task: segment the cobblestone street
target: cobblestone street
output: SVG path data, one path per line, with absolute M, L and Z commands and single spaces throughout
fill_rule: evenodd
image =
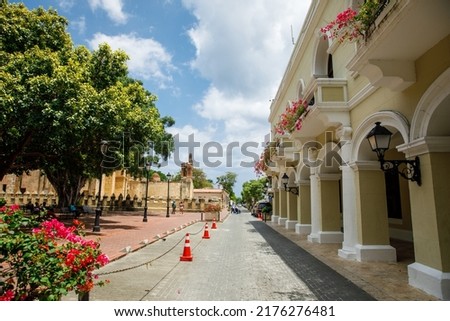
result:
M 212 229 L 210 221 L 208 231 L 210 239 L 203 238 L 205 231 L 203 222 L 197 222 L 110 263 L 99 271 L 100 279 L 108 279 L 111 283 L 103 287 L 96 287 L 90 294 L 90 301 L 161 301 L 221 301 L 250 300 L 273 301 L 344 300 L 374 300 L 365 292 L 264 223 L 251 216 L 247 211 L 237 215 L 231 215 L 222 223 L 217 224 L 218 229 Z M 184 252 L 186 233 L 190 234 L 190 247 L 193 258 L 192 262 L 180 261 L 180 257 Z M 75 295 L 69 295 L 63 300 L 76 300 Z
M 90 300 L 203 300 L 315 300 L 316 298 L 306 286 L 276 254 L 250 222 L 256 220 L 248 214 L 232 215 L 223 223 L 219 224 L 217 229 L 211 229 L 211 222 L 208 231 L 211 239 L 204 239 L 204 223 L 199 222 L 113 262 L 101 270 L 101 273 L 111 273 L 101 277 L 112 281 L 107 286 L 95 289 L 90 295 Z M 190 245 L 193 258 L 193 262 L 181 262 L 180 257 L 183 253 L 186 233 L 190 233 Z

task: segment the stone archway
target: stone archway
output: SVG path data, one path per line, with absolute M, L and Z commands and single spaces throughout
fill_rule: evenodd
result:
M 396 147 L 409 141 L 409 127 L 406 118 L 397 111 L 381 111 L 372 115 L 362 122 L 354 132 L 350 165 L 354 172 L 355 191 L 356 197 L 355 217 L 357 224 L 357 238 L 355 248 L 356 259 L 360 261 L 381 261 L 396 262 L 398 253 L 393 245 L 393 239 L 398 239 L 400 243 L 407 241 L 412 242 L 411 215 L 409 207 L 410 195 L 408 182 L 395 175 L 388 176 L 381 170 L 376 155 L 371 149 L 366 139 L 367 134 L 374 127 L 375 122 L 379 122 L 393 133 L 390 149 L 386 153 L 386 159 L 404 159 L 405 155 L 397 151 Z M 392 206 L 401 204 L 404 208 Z M 392 182 L 398 183 L 392 188 Z
M 449 132 L 448 119 L 450 119 L 450 109 L 445 107 L 449 105 L 450 95 L 450 67 L 438 77 L 435 81 L 423 95 L 420 100 L 415 111 L 411 124 L 411 129 L 410 140 L 412 141 L 426 137 L 432 136 L 433 137 L 449 137 Z

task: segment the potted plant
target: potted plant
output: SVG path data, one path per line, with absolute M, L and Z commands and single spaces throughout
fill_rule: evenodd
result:
M 219 219 L 220 221 L 220 216 L 221 208 L 220 204 L 216 203 L 207 203 L 204 209 L 205 215 L 205 220 L 210 221 L 214 219 L 218 221 Z
M 261 209 L 261 210 L 263 217 L 264 221 L 271 220 L 272 211 L 272 207 L 268 205 L 267 205 L 265 206 Z

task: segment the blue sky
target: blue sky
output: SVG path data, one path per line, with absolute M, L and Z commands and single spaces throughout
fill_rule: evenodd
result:
M 30 9 L 40 6 L 55 9 L 69 20 L 68 31 L 76 45 L 83 45 L 94 51 L 101 42 L 107 42 L 114 49 L 123 49 L 129 56 L 128 66 L 131 77 L 142 80 L 146 88 L 158 97 L 157 106 L 162 116 L 171 115 L 177 123 L 169 130 L 183 143 L 190 139 L 199 143 L 192 151 L 195 163 L 213 180 L 228 171 L 238 174 L 235 193 L 240 195 L 242 183 L 256 177 L 250 164 L 261 151 L 264 138 L 270 131 L 268 120 L 270 101 L 275 95 L 293 49 L 291 30 L 296 41 L 309 7 L 311 0 L 79 0 L 36 0 L 18 1 L 10 0 L 10 2 L 22 2 Z M 178 162 L 187 160 L 188 149 L 181 146 L 163 171 L 174 173 L 178 171 Z

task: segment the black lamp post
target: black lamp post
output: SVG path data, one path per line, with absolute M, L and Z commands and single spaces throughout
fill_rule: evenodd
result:
M 148 208 L 147 206 L 148 190 L 149 178 L 149 174 L 151 166 L 151 163 L 149 162 L 147 162 L 145 167 L 146 173 L 146 186 L 145 199 L 144 214 L 143 218 L 143 222 L 148 222 L 147 213 Z
M 281 179 L 284 186 L 285 191 L 287 191 L 293 193 L 293 194 L 298 196 L 299 194 L 299 192 L 298 187 L 294 186 L 295 187 L 288 187 L 288 184 L 289 178 L 286 173 L 284 173 Z
M 102 208 L 101 191 L 102 185 L 103 167 L 101 162 L 100 166 L 100 170 L 99 189 L 98 194 L 97 207 L 95 211 L 95 219 L 93 228 L 93 232 L 100 232 L 100 217 L 102 214 Z M 104 140 L 102 141 L 101 142 L 101 152 L 103 156 L 104 156 L 108 148 L 108 141 Z
M 385 151 L 389 149 L 390 142 L 392 134 L 388 129 L 380 125 L 380 122 L 376 122 L 374 127 L 366 137 L 371 147 L 372 151 L 376 152 L 380 164 L 380 168 L 385 172 L 390 173 L 397 173 L 406 179 L 417 182 L 420 187 L 421 184 L 420 160 L 417 155 L 414 160 L 385 160 L 384 157 Z M 401 169 L 398 167 L 403 164 L 406 165 Z
M 169 172 L 166 176 L 167 176 L 168 185 L 167 188 L 167 208 L 166 217 L 170 217 L 169 209 L 170 203 L 170 181 L 172 176 Z

